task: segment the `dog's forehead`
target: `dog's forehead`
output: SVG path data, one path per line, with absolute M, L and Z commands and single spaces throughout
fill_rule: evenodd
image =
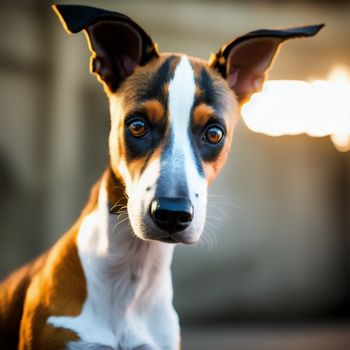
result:
M 193 107 L 207 105 L 219 115 L 225 107 L 225 103 L 232 99 L 232 92 L 227 86 L 226 82 L 208 66 L 207 62 L 199 59 L 179 54 L 162 54 L 159 59 L 153 61 L 146 65 L 137 69 L 134 74 L 125 81 L 121 88 L 120 96 L 123 107 L 126 114 L 141 110 L 151 111 L 151 114 L 161 114 L 166 118 L 169 101 L 169 85 L 174 82 L 174 77 L 181 80 L 184 84 L 193 81 L 195 86 L 193 102 Z M 187 69 L 184 69 L 184 61 L 188 62 Z M 184 93 L 183 99 L 187 98 Z M 179 103 L 182 102 L 180 98 Z

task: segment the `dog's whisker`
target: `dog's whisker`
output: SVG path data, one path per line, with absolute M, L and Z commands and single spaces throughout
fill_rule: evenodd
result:
M 205 228 L 207 233 L 211 233 L 209 234 L 212 235 L 216 237 L 216 231 L 217 227 L 213 225 L 211 226 L 206 225 L 206 227 Z
M 129 218 L 127 215 L 126 217 L 121 219 L 122 220 L 117 220 L 117 222 L 113 228 L 112 231 L 113 234 L 119 225 L 120 225 L 129 219 Z
M 123 206 L 125 207 L 121 207 L 116 214 L 120 215 L 126 213 L 127 213 L 127 206 Z
M 216 217 L 218 216 L 211 215 L 207 213 L 206 217 L 207 219 L 208 220 L 213 221 L 220 224 L 222 223 L 222 218 Z
M 211 222 L 207 220 L 205 226 L 205 230 L 206 232 L 210 232 L 212 235 L 213 236 L 215 245 L 217 245 L 217 237 L 216 233 L 218 229 L 218 228 L 217 224 L 211 223 Z
M 211 221 L 207 221 L 205 225 L 207 226 L 208 225 L 212 227 L 213 228 L 217 228 L 217 224 L 216 226 L 215 224 L 210 222 Z
M 227 219 L 223 214 L 219 212 L 218 214 L 207 213 L 206 218 L 206 222 L 209 222 L 215 225 L 216 226 L 223 227 L 224 223 Z
M 229 216 L 227 212 L 223 209 L 218 206 L 211 206 L 207 208 L 208 213 L 212 214 L 211 213 L 211 211 L 217 211 L 225 217 L 225 219 L 229 218 Z M 213 215 L 217 216 L 217 213 L 213 214 Z
M 110 211 L 113 211 L 116 207 L 121 206 L 125 206 L 122 204 L 119 205 L 120 202 L 126 199 L 126 197 L 123 197 L 119 199 L 110 209 Z
M 217 242 L 215 237 L 215 242 L 212 241 L 211 235 L 215 235 L 211 229 L 207 227 L 206 227 L 202 234 L 204 238 L 208 245 L 209 251 L 210 253 L 214 248 L 214 243 L 217 245 Z
M 203 239 L 206 243 L 208 247 L 209 253 L 210 251 L 210 246 L 208 238 L 205 231 L 204 230 L 201 237 L 201 241 L 203 241 Z
M 214 206 L 221 205 L 234 208 L 235 209 L 242 209 L 241 207 L 235 204 L 230 203 L 226 202 L 216 202 L 212 201 L 207 203 L 207 206 L 212 206 L 210 207 Z

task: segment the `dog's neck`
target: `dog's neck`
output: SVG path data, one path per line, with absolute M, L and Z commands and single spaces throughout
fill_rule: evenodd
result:
M 107 171 L 103 177 L 98 189 L 98 198 L 93 200 L 87 214 L 83 215 L 76 241 L 79 255 L 86 282 L 87 296 L 79 316 L 49 316 L 48 323 L 56 327 L 67 328 L 74 331 L 83 339 L 95 344 L 103 344 L 113 349 L 117 343 L 123 348 L 133 349 L 144 343 L 153 343 L 153 339 L 162 339 L 164 328 L 170 335 L 166 338 L 167 342 L 177 344 L 179 331 L 177 317 L 173 310 L 172 303 L 173 294 L 170 267 L 174 246 L 169 244 L 153 241 L 143 241 L 136 237 L 129 224 L 127 213 L 110 213 L 110 209 L 122 198 L 116 199 L 117 187 L 112 194 Z M 99 325 L 98 332 L 91 324 Z M 82 348 L 87 348 L 83 343 Z M 163 328 L 158 325 L 164 324 Z M 120 188 L 122 194 L 124 189 Z M 159 348 L 166 348 L 161 345 Z
M 77 240 L 79 253 L 82 259 L 84 269 L 87 274 L 87 282 L 93 281 L 94 286 L 114 290 L 118 298 L 125 297 L 131 302 L 139 295 L 143 294 L 164 283 L 171 284 L 170 275 L 170 268 L 174 246 L 169 244 L 153 241 L 144 241 L 135 236 L 130 225 L 126 209 L 120 203 L 124 201 L 120 196 L 124 195 L 124 189 L 114 184 L 113 174 L 109 170 L 103 177 L 99 191 L 96 209 L 84 219 Z

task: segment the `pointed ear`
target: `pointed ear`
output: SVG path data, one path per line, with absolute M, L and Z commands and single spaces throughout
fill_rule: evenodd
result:
M 267 72 L 272 63 L 280 44 L 289 39 L 301 37 L 308 37 L 316 35 L 324 25 L 317 25 L 280 30 L 260 30 L 251 32 L 232 41 L 222 48 L 216 55 L 212 55 L 209 65 L 217 70 L 227 81 L 229 86 L 235 93 L 241 105 L 248 100 L 253 93 L 261 90 L 266 77 Z
M 102 82 L 109 92 L 115 92 L 118 88 L 123 80 L 132 74 L 137 66 L 144 65 L 153 59 L 159 57 L 157 50 L 151 39 L 141 27 L 128 17 L 122 14 L 91 7 L 87 6 L 71 5 L 54 5 L 53 8 L 68 33 L 76 33 L 84 30 L 86 34 L 90 50 L 92 54 L 90 64 L 91 71 L 97 75 L 100 82 Z

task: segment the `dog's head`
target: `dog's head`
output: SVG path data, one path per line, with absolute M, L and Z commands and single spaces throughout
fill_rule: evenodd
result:
M 168 242 L 194 243 L 200 238 L 205 222 L 208 185 L 215 179 L 225 162 L 230 149 L 233 130 L 238 118 L 240 106 L 255 92 L 261 90 L 265 77 L 280 44 L 287 39 L 315 35 L 323 25 L 281 30 L 261 30 L 249 33 L 232 41 L 211 58 L 209 62 L 179 54 L 159 54 L 155 45 L 145 31 L 127 16 L 117 13 L 84 6 L 59 5 L 55 8 L 67 30 L 74 33 L 84 30 L 92 53 L 91 69 L 103 84 L 110 100 L 111 120 L 111 130 L 109 142 L 111 167 L 117 177 L 123 181 L 128 198 L 128 211 L 131 224 L 136 235 L 143 239 L 152 239 Z

